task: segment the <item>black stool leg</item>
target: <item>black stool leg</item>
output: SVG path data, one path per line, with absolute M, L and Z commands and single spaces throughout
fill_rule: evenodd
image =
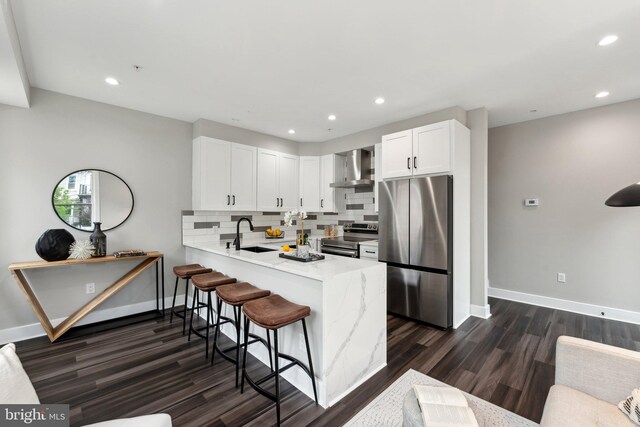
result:
M 209 346 L 208 345 L 210 331 L 209 333 L 210 325 L 210 317 L 212 317 L 212 310 L 211 291 L 207 292 L 207 315 L 206 324 L 207 322 L 206 329 L 206 342 L 205 359 L 208 359 Z
M 185 278 L 185 296 L 184 300 L 183 321 L 183 329 L 182 334 L 185 335 L 186 322 L 187 314 L 187 308 L 189 284 L 189 278 Z M 193 308 L 193 303 L 192 306 Z
M 269 356 L 270 368 L 270 369 L 273 373 L 273 363 L 271 347 L 271 341 L 270 336 L 269 329 L 265 329 L 267 337 L 267 348 Z
M 274 349 L 275 353 L 274 357 L 275 365 L 275 388 L 276 406 L 277 426 L 280 426 L 280 389 L 279 378 L 280 380 L 279 371 L 279 359 L 278 336 L 278 330 L 274 328 L 273 332 L 274 336 Z
M 309 363 L 309 367 L 311 375 L 312 384 L 314 393 L 315 402 L 318 404 L 318 401 L 316 388 L 316 384 L 314 372 L 311 355 L 305 319 L 303 317 L 302 321 L 304 336 L 307 353 Z
M 199 305 L 199 294 L 198 290 L 194 285 L 194 292 L 192 300 L 192 307 L 200 306 Z M 190 341 L 191 335 L 191 333 L 193 329 L 193 319 L 195 310 L 193 308 L 191 311 L 188 336 L 188 341 Z
M 244 390 L 244 384 L 246 373 L 246 365 L 248 341 L 249 329 L 249 318 L 245 315 L 244 330 L 244 341 L 243 360 L 242 367 L 241 390 L 241 395 Z
M 234 317 L 236 321 L 236 373 L 235 384 L 236 388 L 238 387 L 239 379 L 240 355 L 240 350 L 241 344 L 240 339 L 241 329 L 240 325 L 242 315 L 240 306 L 233 306 L 234 312 Z
M 174 313 L 176 298 L 178 287 L 179 282 L 179 278 L 180 277 L 176 276 L 176 281 L 174 289 L 172 304 L 170 318 L 170 325 L 172 322 Z
M 222 304 L 222 300 L 216 296 L 216 306 L 217 308 L 216 313 L 216 317 L 214 333 L 212 349 L 212 353 L 211 364 L 213 367 L 215 357 L 217 341 L 219 333 L 220 325 L 221 308 Z

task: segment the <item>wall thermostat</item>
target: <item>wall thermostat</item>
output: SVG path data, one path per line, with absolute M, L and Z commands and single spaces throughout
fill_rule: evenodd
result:
M 525 199 L 524 201 L 524 205 L 528 207 L 534 206 L 538 206 L 539 204 L 539 199 L 535 198 L 531 198 L 529 199 Z

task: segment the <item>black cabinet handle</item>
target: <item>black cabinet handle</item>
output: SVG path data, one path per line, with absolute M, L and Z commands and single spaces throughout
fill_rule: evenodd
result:
M 279 207 L 279 198 L 276 198 L 276 204 L 277 202 L 276 206 Z
M 230 205 L 230 195 L 227 195 L 227 200 L 228 198 L 227 202 L 227 205 Z
M 323 208 L 323 199 L 321 199 L 321 208 Z
M 303 198 L 300 198 L 300 205 L 302 208 L 303 204 Z
M 283 207 L 283 198 L 280 198 L 280 207 Z
M 365 253 L 374 254 L 375 254 L 375 251 L 371 251 L 365 250 Z
M 411 160 L 409 156 L 407 159 L 407 167 L 410 171 L 410 168 L 411 170 L 410 163 Z
M 417 157 L 414 157 L 413 164 L 414 169 L 417 168 Z
M 232 205 L 235 205 L 236 203 L 236 198 L 234 194 L 232 197 L 233 200 Z

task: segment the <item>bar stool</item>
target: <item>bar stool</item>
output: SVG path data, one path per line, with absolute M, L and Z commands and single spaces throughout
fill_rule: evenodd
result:
M 212 272 L 212 269 L 204 267 L 199 264 L 190 264 L 186 265 L 175 266 L 173 269 L 176 279 L 171 310 L 170 321 L 170 325 L 172 322 L 174 314 L 183 319 L 183 328 L 182 333 L 185 334 L 187 307 L 188 292 L 189 286 L 189 281 L 194 275 Z M 185 279 L 185 289 L 184 308 L 182 313 L 175 310 L 175 305 L 179 281 L 180 278 Z
M 246 282 L 242 282 L 234 285 L 219 286 L 216 290 L 216 294 L 218 298 L 217 305 L 217 317 L 214 335 L 212 352 L 211 365 L 213 365 L 216 351 L 224 358 L 236 364 L 236 387 L 238 387 L 240 360 L 240 349 L 242 346 L 240 338 L 241 327 L 241 310 L 243 305 L 250 301 L 269 296 L 272 293 L 268 290 L 260 289 Z M 219 349 L 217 341 L 219 331 L 221 311 L 223 302 L 231 306 L 234 312 L 236 335 L 236 345 L 224 349 Z M 265 343 L 264 339 L 253 334 L 248 334 L 254 339 L 243 345 L 247 346 L 259 341 L 263 342 L 269 350 L 270 367 L 274 366 L 273 365 L 270 348 L 270 340 Z M 234 349 L 236 350 L 235 359 L 225 354 Z
M 192 331 L 196 335 L 206 340 L 206 345 L 205 358 L 208 358 L 209 327 L 213 324 L 213 313 L 212 308 L 211 293 L 215 291 L 218 286 L 236 283 L 236 278 L 229 277 L 220 272 L 209 272 L 207 273 L 193 275 L 191 280 L 194 286 L 194 291 L 192 301 L 192 305 L 189 328 L 188 341 L 190 341 Z M 198 315 L 201 307 L 207 307 L 207 312 L 206 327 L 198 329 L 193 327 L 193 323 L 194 311 L 198 310 Z M 200 291 L 207 293 L 207 303 L 200 303 Z M 206 336 L 202 335 L 199 331 L 206 328 Z M 230 322 L 231 319 L 224 317 L 224 323 Z
M 289 301 L 278 295 L 272 295 L 267 297 L 248 302 L 243 307 L 245 318 L 245 324 L 243 361 L 241 391 L 243 392 L 245 378 L 256 391 L 275 402 L 277 418 L 277 425 L 280 425 L 280 388 L 279 381 L 281 373 L 296 365 L 309 375 L 311 379 L 316 403 L 318 403 L 316 385 L 310 350 L 305 318 L 310 315 L 310 307 L 296 304 Z M 275 367 L 273 372 L 258 380 L 254 380 L 247 374 L 246 365 L 248 332 L 250 321 L 266 329 L 268 335 L 270 330 L 274 333 L 274 349 L 275 353 L 274 362 Z M 309 369 L 299 360 L 289 355 L 279 353 L 278 342 L 278 329 L 298 321 L 302 322 L 306 348 L 309 364 Z M 275 395 L 258 385 L 274 377 L 275 377 Z M 291 363 L 281 368 L 279 366 L 279 357 L 289 360 Z

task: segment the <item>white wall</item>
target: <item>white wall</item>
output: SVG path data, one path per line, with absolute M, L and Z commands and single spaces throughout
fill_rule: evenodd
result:
M 269 135 L 204 119 L 198 119 L 193 125 L 193 138 L 201 136 L 205 136 L 257 147 L 273 150 L 295 155 L 299 155 L 299 144 L 295 141 L 284 139 Z
M 616 191 L 632 183 L 640 181 L 640 99 L 617 104 L 490 129 L 489 137 L 489 274 L 491 287 L 638 312 L 640 308 L 639 288 L 640 266 L 640 208 L 611 208 L 604 205 L 605 200 Z M 540 207 L 523 208 L 523 198 L 540 198 Z M 566 272 L 567 284 L 556 283 L 556 272 Z
M 488 169 L 487 163 L 488 155 L 488 111 L 484 108 L 467 111 L 467 125 L 471 131 L 471 272 L 471 305 L 481 307 L 481 313 L 474 313 L 485 317 L 489 314 L 488 299 L 488 229 L 487 225 L 488 205 L 487 193 Z
M 134 194 L 135 208 L 127 223 L 108 233 L 108 251 L 137 248 L 162 251 L 166 254 L 167 290 L 172 289 L 171 266 L 184 261 L 184 250 L 181 244 L 181 210 L 190 205 L 192 124 L 33 88 L 31 94 L 32 107 L 28 110 L 0 104 L 0 181 L 4 203 L 0 213 L 0 331 L 37 322 L 31 308 L 6 267 L 12 262 L 37 260 L 34 245 L 41 233 L 50 228 L 66 228 L 78 239 L 88 239 L 89 234 L 73 230 L 58 219 L 51 206 L 51 193 L 57 182 L 71 171 L 86 168 L 105 169 L 118 175 L 129 184 Z M 133 266 L 129 262 L 125 264 L 48 269 L 28 274 L 50 318 L 65 317 L 93 296 L 84 294 L 84 283 L 95 282 L 98 292 Z M 152 272 L 146 272 L 104 305 L 105 309 L 154 299 L 154 283 Z

